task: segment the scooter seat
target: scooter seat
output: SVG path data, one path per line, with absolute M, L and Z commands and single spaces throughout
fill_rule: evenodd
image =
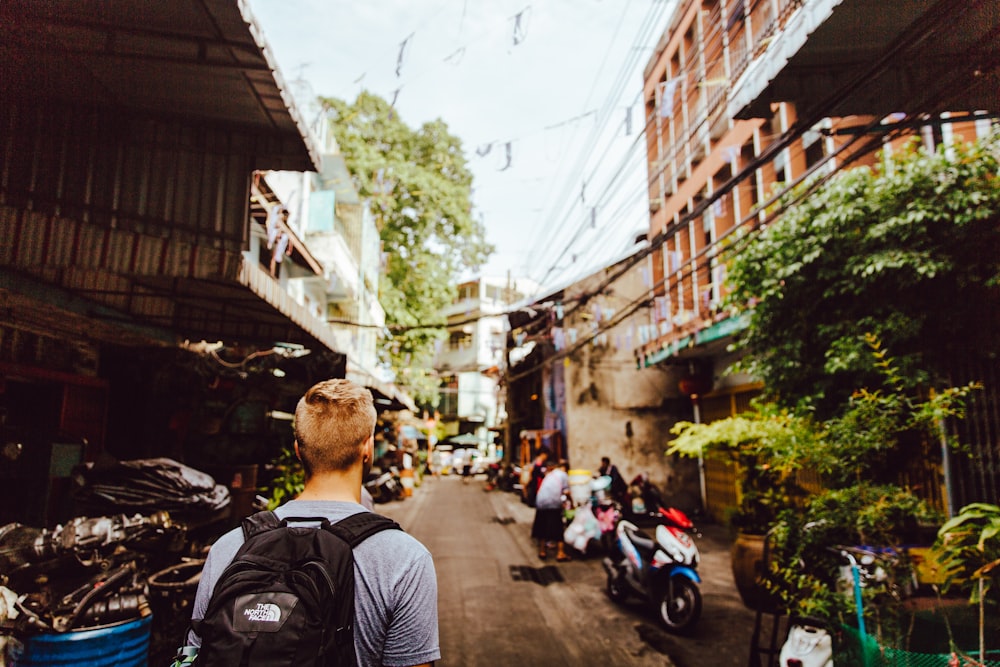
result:
M 637 549 L 645 560 L 649 560 L 656 548 L 656 544 L 654 540 L 639 530 L 627 530 L 629 539 Z

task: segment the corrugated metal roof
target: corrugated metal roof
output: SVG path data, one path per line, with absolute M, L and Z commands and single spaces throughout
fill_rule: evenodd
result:
M 0 95 L 8 99 L 43 99 L 57 102 L 124 110 L 162 116 L 174 116 L 246 127 L 275 138 L 271 153 L 256 169 L 316 170 L 320 164 L 319 156 L 246 1 L 226 0 L 172 0 L 166 3 L 131 0 L 6 0 L 0 4 L 0 60 L 3 64 Z
M 4 273 L 0 288 L 8 291 L 5 297 L 11 322 L 32 322 L 35 327 L 110 342 L 123 342 L 112 325 L 131 327 L 143 344 L 173 342 L 178 339 L 237 341 L 262 345 L 284 342 L 337 349 L 332 329 L 292 299 L 266 271 L 243 253 L 182 242 L 119 229 L 98 229 L 75 220 L 0 207 L 0 228 L 10 230 L 7 243 L 0 244 L 0 265 L 20 274 Z

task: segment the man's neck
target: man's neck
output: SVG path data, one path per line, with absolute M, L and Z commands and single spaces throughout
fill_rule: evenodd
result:
M 361 499 L 361 480 L 360 470 L 353 469 L 348 471 L 313 474 L 306 482 L 303 490 L 295 499 L 311 501 L 340 501 L 360 503 Z

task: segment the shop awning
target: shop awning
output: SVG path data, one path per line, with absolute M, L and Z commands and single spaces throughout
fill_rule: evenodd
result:
M 238 125 L 268 138 L 269 152 L 259 154 L 258 169 L 315 170 L 320 163 L 319 154 L 283 80 L 258 25 L 245 0 L 187 0 L 164 2 L 89 0 L 5 0 L 0 5 L 0 59 L 3 63 L 0 94 L 5 99 L 36 99 L 59 103 L 113 109 L 135 114 L 186 118 L 224 125 Z
M 381 412 L 386 410 L 391 411 L 408 410 L 413 413 L 417 413 L 417 408 L 413 400 L 395 385 L 378 379 L 368 370 L 348 359 L 346 377 L 353 382 L 369 388 L 375 400 L 377 410 Z
M 55 222 L 45 216 L 22 212 L 11 228 L 10 242 L 0 247 L 0 265 L 13 269 L 0 271 L 0 305 L 7 305 L 10 323 L 104 342 L 142 344 L 172 344 L 182 339 L 233 342 L 269 347 L 277 342 L 337 350 L 331 328 L 287 294 L 250 253 L 238 253 L 120 230 L 102 230 L 68 218 Z M 0 219 L 19 215 L 15 210 L 0 208 Z M 79 247 L 105 249 L 100 252 L 74 252 Z

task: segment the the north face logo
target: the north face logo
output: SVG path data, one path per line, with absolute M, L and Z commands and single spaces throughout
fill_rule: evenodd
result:
M 251 594 L 238 597 L 233 608 L 233 628 L 239 632 L 262 632 L 266 633 L 277 632 L 286 622 L 300 600 L 293 594 L 282 592 L 277 593 Z
M 249 621 L 264 622 L 279 622 L 281 615 L 280 609 L 277 605 L 269 603 L 258 603 L 255 608 L 249 608 L 244 610 L 244 615 Z

